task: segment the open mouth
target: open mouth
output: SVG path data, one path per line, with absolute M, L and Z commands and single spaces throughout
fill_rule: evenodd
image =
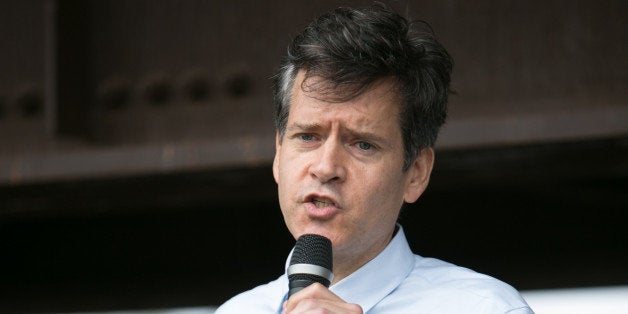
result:
M 316 197 L 312 197 L 310 200 L 310 202 L 316 206 L 317 208 L 321 208 L 333 206 L 337 206 L 336 205 L 332 200 L 326 198 Z
M 337 215 L 341 210 L 340 205 L 331 198 L 319 195 L 314 194 L 305 199 L 308 201 L 305 204 L 306 213 L 310 219 L 318 221 L 325 221 L 331 219 Z

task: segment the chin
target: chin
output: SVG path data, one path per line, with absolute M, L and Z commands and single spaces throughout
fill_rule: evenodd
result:
M 317 224 L 311 224 L 295 228 L 293 232 L 291 232 L 293 236 L 297 239 L 301 236 L 305 234 L 315 234 L 323 236 L 328 238 L 332 240 L 332 244 L 335 244 L 337 237 L 337 232 L 332 229 L 328 228 L 328 227 Z

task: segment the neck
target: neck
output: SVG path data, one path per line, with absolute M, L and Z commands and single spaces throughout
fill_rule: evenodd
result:
M 375 243 L 361 254 L 350 250 L 347 252 L 338 252 L 334 251 L 333 265 L 334 271 L 334 278 L 330 285 L 333 285 L 350 275 L 370 261 L 378 255 L 385 249 L 392 239 L 397 229 L 396 226 L 387 237 Z

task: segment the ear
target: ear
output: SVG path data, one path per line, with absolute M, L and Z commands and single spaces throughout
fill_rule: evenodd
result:
M 279 183 L 279 168 L 278 170 L 279 164 L 279 159 L 281 147 L 281 140 L 279 132 L 277 132 L 276 135 L 276 141 L 275 146 L 276 144 L 276 149 L 275 156 L 273 162 L 273 175 L 276 182 L 277 183 Z
M 421 150 L 419 155 L 409 169 L 407 175 L 406 187 L 404 195 L 404 201 L 407 203 L 413 203 L 421 196 L 427 187 L 433 167 L 434 161 L 434 152 L 432 148 L 426 148 Z

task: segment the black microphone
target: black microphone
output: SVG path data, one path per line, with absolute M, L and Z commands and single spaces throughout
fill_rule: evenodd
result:
M 294 294 L 313 283 L 317 282 L 322 284 L 328 288 L 333 278 L 332 265 L 332 248 L 331 241 L 327 238 L 323 236 L 312 234 L 307 234 L 300 236 L 295 245 L 287 272 L 289 281 L 289 290 L 288 297 Z

